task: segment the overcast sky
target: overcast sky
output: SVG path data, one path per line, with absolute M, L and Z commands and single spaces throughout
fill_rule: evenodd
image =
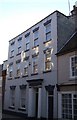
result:
M 27 29 L 33 25 L 38 22 L 45 17 L 54 11 L 57 10 L 61 12 L 66 15 L 69 15 L 69 8 L 68 1 L 70 1 L 70 12 L 73 8 L 74 3 L 75 5 L 76 0 L 0 0 L 0 64 L 2 64 L 4 60 L 5 61 L 8 57 L 8 50 L 9 40 L 10 40 Z

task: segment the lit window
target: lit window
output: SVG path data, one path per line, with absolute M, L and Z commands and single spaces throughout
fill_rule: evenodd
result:
M 38 56 L 34 57 L 33 58 L 33 73 L 38 73 Z
M 70 67 L 71 77 L 77 77 L 77 56 L 72 56 L 70 60 L 71 60 L 70 65 L 71 69 Z
M 45 26 L 46 28 L 46 41 L 52 40 L 51 39 L 51 23 L 50 23 Z
M 24 75 L 28 75 L 28 67 L 27 65 L 24 69 Z
M 51 49 L 50 51 L 46 51 L 45 54 L 45 70 L 51 70 Z
M 20 89 L 20 108 L 25 108 L 26 96 L 26 89 L 24 88 L 22 89 Z

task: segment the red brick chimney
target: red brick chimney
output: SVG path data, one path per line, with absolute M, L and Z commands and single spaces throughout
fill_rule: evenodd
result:
M 76 1 L 76 5 L 73 6 L 73 10 L 71 11 L 72 15 L 73 19 L 74 17 L 75 25 L 75 29 L 77 32 L 77 3 Z

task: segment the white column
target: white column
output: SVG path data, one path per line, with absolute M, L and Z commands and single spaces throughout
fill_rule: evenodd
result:
M 29 93 L 28 106 L 28 117 L 33 117 L 33 89 L 31 88 L 29 88 Z
M 42 98 L 41 93 L 41 89 L 43 88 L 39 88 L 38 95 L 38 118 L 42 117 L 41 116 L 41 96 Z

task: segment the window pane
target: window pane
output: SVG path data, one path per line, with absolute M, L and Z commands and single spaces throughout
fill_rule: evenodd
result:
M 46 32 L 47 34 L 50 30 L 51 32 L 51 24 L 50 22 L 47 26 L 46 24 Z
M 30 46 L 29 48 L 29 43 L 26 43 L 26 50 L 29 50 Z
M 74 97 L 73 101 L 73 105 L 74 111 L 73 110 L 74 114 L 74 119 L 77 119 L 77 94 L 75 94 Z
M 46 34 L 46 39 L 47 41 L 51 39 L 51 32 L 47 33 Z
M 70 94 L 62 94 L 62 118 L 69 119 L 73 118 L 72 117 L 72 95 Z
M 25 108 L 25 104 L 26 98 L 25 100 L 26 93 L 26 89 L 20 89 L 20 107 Z
M 34 34 L 34 39 L 38 38 L 38 31 L 35 31 Z
M 45 56 L 45 70 L 50 70 L 51 68 L 51 51 L 46 52 L 48 51 L 46 51 Z
M 71 75 L 73 76 L 77 76 L 77 56 L 75 56 L 71 58 L 71 68 L 72 72 Z
M 24 74 L 27 75 L 28 75 L 28 67 L 25 67 L 24 70 Z
M 37 56 L 33 58 L 33 73 L 37 73 L 38 71 L 38 56 Z
M 37 46 L 38 44 L 38 39 L 34 40 L 34 46 Z

